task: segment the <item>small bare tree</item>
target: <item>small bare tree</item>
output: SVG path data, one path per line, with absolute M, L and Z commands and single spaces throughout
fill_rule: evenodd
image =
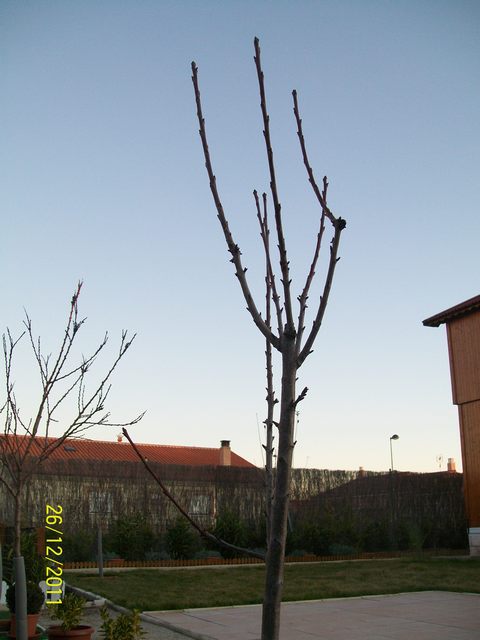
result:
M 262 640 L 279 640 L 280 608 L 282 594 L 289 497 L 294 439 L 295 414 L 298 403 L 305 398 L 307 388 L 296 394 L 297 371 L 310 353 L 322 323 L 334 276 L 341 233 L 346 225 L 345 220 L 334 215 L 327 204 L 328 178 L 323 179 L 322 190 L 318 186 L 308 158 L 299 111 L 297 93 L 293 91 L 293 107 L 302 156 L 309 180 L 321 210 L 319 227 L 312 262 L 302 290 L 298 297 L 299 307 L 297 319 L 294 318 L 289 262 L 283 228 L 281 204 L 278 193 L 260 52 L 259 39 L 255 38 L 254 43 L 256 68 L 258 79 L 273 208 L 278 246 L 281 281 L 281 294 L 277 288 L 268 239 L 270 231 L 266 214 L 267 198 L 263 194 L 263 215 L 256 190 L 254 194 L 267 266 L 267 288 L 276 314 L 276 331 L 272 330 L 267 306 L 267 318 L 263 319 L 253 299 L 242 262 L 240 248 L 232 236 L 218 191 L 210 157 L 201 102 L 197 65 L 192 61 L 192 73 L 200 135 L 211 192 L 233 265 L 249 311 L 255 324 L 267 341 L 267 377 L 272 368 L 268 353 L 270 347 L 275 348 L 281 355 L 281 384 L 279 421 L 274 423 L 271 409 L 267 418 L 267 427 L 275 424 L 278 429 L 277 460 L 270 518 L 262 624 Z M 305 318 L 310 289 L 314 278 L 327 222 L 332 228 L 329 259 L 323 287 L 310 330 L 305 334 Z M 268 407 L 273 407 L 273 388 L 270 381 L 267 385 Z M 267 451 L 272 448 L 271 436 L 268 437 Z
M 73 349 L 76 344 L 79 332 L 86 319 L 78 316 L 78 302 L 82 286 L 80 281 L 70 301 L 67 323 L 59 347 L 53 356 L 44 353 L 39 336 L 35 337 L 30 317 L 26 314 L 24 332 L 15 339 L 9 330 L 3 336 L 5 379 L 5 399 L 0 408 L 4 423 L 3 432 L 0 436 L 0 480 L 14 503 L 14 556 L 21 559 L 21 527 L 24 498 L 28 481 L 37 472 L 39 467 L 62 445 L 66 438 L 77 437 L 93 426 L 124 426 L 134 424 L 142 418 L 143 414 L 126 423 L 115 423 L 110 421 L 110 415 L 105 406 L 111 388 L 110 381 L 113 373 L 136 337 L 128 338 L 126 330 L 122 332 L 120 344 L 112 363 L 91 389 L 87 387 L 87 378 L 97 358 L 107 345 L 108 333 L 93 352 L 74 361 Z M 29 340 L 40 379 L 40 394 L 33 415 L 27 419 L 23 416 L 15 391 L 13 367 L 17 345 L 26 336 Z M 58 420 L 59 408 L 64 408 L 68 399 L 72 400 L 70 418 Z M 51 436 L 51 426 L 60 420 L 63 424 L 60 436 Z M 20 634 L 24 630 L 20 624 Z

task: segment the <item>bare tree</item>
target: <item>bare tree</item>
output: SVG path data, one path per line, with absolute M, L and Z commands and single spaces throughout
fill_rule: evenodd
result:
M 109 413 L 105 408 L 111 386 L 110 381 L 113 373 L 136 337 L 128 338 L 126 330 L 122 332 L 120 344 L 112 362 L 91 389 L 87 387 L 87 378 L 95 362 L 108 343 L 108 333 L 88 357 L 82 356 L 76 361 L 72 351 L 77 342 L 78 335 L 86 319 L 78 316 L 78 302 L 82 286 L 80 281 L 70 301 L 68 317 L 60 345 L 53 356 L 45 354 L 39 337 L 35 336 L 31 319 L 27 313 L 24 322 L 24 332 L 15 339 L 9 330 L 3 336 L 5 379 L 5 399 L 0 408 L 4 423 L 3 432 L 0 436 L 0 480 L 14 503 L 14 554 L 16 558 L 21 558 L 21 528 L 23 504 L 28 481 L 37 470 L 62 444 L 66 438 L 77 437 L 93 426 L 124 426 L 134 424 L 142 418 L 143 414 L 126 423 L 111 422 Z M 32 416 L 27 419 L 23 416 L 15 391 L 13 366 L 17 347 L 24 336 L 29 340 L 35 365 L 40 377 L 39 397 Z M 63 423 L 61 436 L 51 436 L 51 426 L 58 421 Z M 70 417 L 58 419 L 59 409 L 65 409 L 70 398 Z
M 263 606 L 262 629 L 262 640 L 279 640 L 280 610 L 282 592 L 289 497 L 294 439 L 295 415 L 297 405 L 306 397 L 307 387 L 297 395 L 296 388 L 297 372 L 310 353 L 322 323 L 334 276 L 341 233 L 346 225 L 345 220 L 334 215 L 327 204 L 328 183 L 325 176 L 321 190 L 318 186 L 308 159 L 298 104 L 297 92 L 293 91 L 293 107 L 301 151 L 308 178 L 320 207 L 320 222 L 312 262 L 302 290 L 297 299 L 299 303 L 298 318 L 294 318 L 289 262 L 283 228 L 281 206 L 278 192 L 260 52 L 259 39 L 255 38 L 254 43 L 255 55 L 254 59 L 258 78 L 265 142 L 270 179 L 270 188 L 274 214 L 276 239 L 278 243 L 281 284 L 281 294 L 277 289 L 268 240 L 270 231 L 266 214 L 266 195 L 263 196 L 264 215 L 261 214 L 258 195 L 254 192 L 267 266 L 268 290 L 274 306 L 277 323 L 276 332 L 271 328 L 269 318 L 263 319 L 251 294 L 239 247 L 232 235 L 217 188 L 208 145 L 199 89 L 197 65 L 192 61 L 192 73 L 200 135 L 211 192 L 233 265 L 249 311 L 255 324 L 266 339 L 268 360 L 268 346 L 278 350 L 281 358 L 281 379 L 280 414 L 278 422 L 273 423 L 273 416 L 269 413 L 267 425 L 275 424 L 278 429 L 278 449 L 266 564 L 266 579 Z M 315 274 L 327 222 L 332 227 L 330 254 L 322 290 L 310 329 L 305 334 L 305 318 L 310 289 Z M 272 388 L 267 384 L 267 396 L 272 404 Z M 266 446 L 271 449 L 271 440 Z M 270 367 L 267 362 L 267 375 Z

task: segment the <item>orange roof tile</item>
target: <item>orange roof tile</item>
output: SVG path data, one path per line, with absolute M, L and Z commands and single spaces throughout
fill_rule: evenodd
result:
M 101 441 L 81 438 L 81 439 L 70 438 L 65 440 L 50 456 L 50 460 L 67 460 L 71 459 L 92 460 L 137 461 L 138 458 L 130 444 L 126 442 Z M 213 448 L 167 445 L 144 444 L 136 443 L 137 448 L 147 460 L 163 464 L 194 466 L 220 466 L 220 448 Z M 231 456 L 231 467 L 245 467 L 254 468 L 254 465 L 232 451 Z M 31 446 L 33 456 L 44 446 L 45 438 L 37 436 L 35 446 Z

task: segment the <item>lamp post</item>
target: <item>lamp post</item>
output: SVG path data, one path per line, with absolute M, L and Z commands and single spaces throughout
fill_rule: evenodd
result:
M 391 463 L 391 469 L 392 473 L 394 469 L 393 462 L 393 456 L 392 441 L 394 440 L 398 440 L 399 438 L 400 437 L 396 434 L 395 434 L 390 437 L 390 445 Z

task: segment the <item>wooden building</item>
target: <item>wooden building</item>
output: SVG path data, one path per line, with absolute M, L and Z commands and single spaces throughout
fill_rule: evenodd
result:
M 458 405 L 464 478 L 464 491 L 469 529 L 470 555 L 480 555 L 480 294 L 423 321 L 424 326 L 436 327 L 446 323 L 452 388 L 453 403 Z

